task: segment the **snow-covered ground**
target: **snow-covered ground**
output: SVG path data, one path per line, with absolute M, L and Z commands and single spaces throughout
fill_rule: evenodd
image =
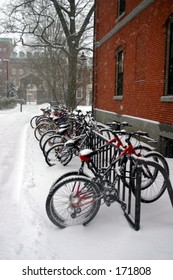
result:
M 39 106 L 35 105 L 24 105 L 21 113 L 19 107 L 9 111 L 0 111 L 0 145 L 1 149 L 0 156 L 0 235 L 0 260 L 7 260 L 92 260 L 173 260 L 173 210 L 167 192 L 156 202 L 148 205 L 142 205 L 141 222 L 141 229 L 136 231 L 130 227 L 123 214 L 118 204 L 114 204 L 110 207 L 102 206 L 97 216 L 90 224 L 85 227 L 81 226 L 69 227 L 64 229 L 60 229 L 53 225 L 48 218 L 45 211 L 45 201 L 51 185 L 61 174 L 78 168 L 79 164 L 78 158 L 74 158 L 68 166 L 64 167 L 59 164 L 58 166 L 49 167 L 45 162 L 37 140 L 34 138 L 33 131 L 29 124 L 31 117 L 40 114 Z M 168 159 L 171 173 L 171 181 L 173 186 L 173 159 Z

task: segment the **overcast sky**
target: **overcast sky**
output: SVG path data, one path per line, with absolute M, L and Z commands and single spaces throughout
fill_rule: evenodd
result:
M 9 0 L 0 0 L 0 16 L 2 13 L 1 12 L 1 8 L 3 8 L 11 1 Z
M 5 2 L 8 2 L 5 0 L 0 0 L 0 6 L 2 7 Z
M 0 0 L 0 21 L 2 19 L 4 15 L 3 16 L 2 8 L 5 8 L 8 3 L 11 1 L 9 0 Z M 3 37 L 10 37 L 4 34 L 0 34 L 1 39 Z
M 8 2 L 8 0 L 0 0 L 0 16 L 2 14 L 1 12 L 1 8 L 5 5 L 4 4 Z
M 2 3 L 3 4 L 8 1 L 4 0 L 0 0 L 0 4 L 2 7 Z

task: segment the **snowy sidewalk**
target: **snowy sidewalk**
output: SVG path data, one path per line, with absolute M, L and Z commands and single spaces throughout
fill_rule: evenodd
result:
M 18 108 L 10 111 L 10 115 L 7 111 L 0 111 L 0 145 L 1 149 L 0 172 L 0 229 L 0 259 L 37 260 L 48 259 L 53 260 L 74 259 L 101 259 L 111 260 L 116 259 L 173 259 L 173 210 L 167 192 L 156 202 L 148 205 L 143 204 L 141 214 L 141 229 L 137 232 L 132 229 L 126 220 L 119 205 L 115 203 L 110 207 L 102 206 L 96 218 L 86 227 L 81 226 L 71 227 L 62 230 L 54 226 L 47 217 L 45 210 L 45 201 L 50 187 L 54 180 L 62 174 L 72 170 L 76 170 L 79 165 L 79 161 L 77 157 L 65 168 L 61 165 L 50 167 L 45 163 L 42 153 L 39 148 L 38 142 L 34 137 L 32 128 L 29 125 L 30 118 L 39 113 L 39 106 L 29 105 L 24 105 L 22 114 Z M 170 170 L 172 173 L 173 159 L 169 159 Z M 171 173 L 171 180 L 173 185 L 173 177 Z

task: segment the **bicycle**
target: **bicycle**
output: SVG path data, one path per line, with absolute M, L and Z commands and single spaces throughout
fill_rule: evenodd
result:
M 59 116 L 54 117 L 41 120 L 35 128 L 34 130 L 34 134 L 35 138 L 39 141 L 44 134 L 48 131 L 52 131 L 52 130 L 56 131 L 61 124 L 66 124 L 68 119 L 67 113 L 63 112 L 59 114 Z
M 39 121 L 39 120 L 44 119 L 46 119 L 50 117 L 51 113 L 51 109 L 49 108 L 41 108 L 40 110 L 42 111 L 42 115 L 37 115 L 32 117 L 30 121 L 30 126 L 34 129 L 37 125 Z
M 81 128 L 83 131 L 83 115 L 81 116 L 79 116 L 79 112 L 81 112 L 81 110 L 78 110 L 78 114 L 76 117 L 74 114 L 70 114 L 68 119 L 68 123 L 59 126 L 59 129 L 55 130 L 50 130 L 43 134 L 40 139 L 39 144 L 42 151 L 45 157 L 50 148 L 56 144 L 60 143 L 64 143 L 71 138 L 76 135 L 80 135 L 81 131 Z
M 107 127 L 105 127 L 100 130 L 100 133 L 105 137 L 109 139 L 113 138 L 114 136 L 113 130 L 114 131 L 122 131 L 120 130 L 125 129 L 123 128 L 127 126 L 129 127 L 133 127 L 130 124 L 124 121 L 125 122 L 114 121 L 106 123 L 106 126 L 109 126 Z
M 115 201 L 119 203 L 125 212 L 126 205 L 123 201 L 119 199 L 119 193 L 116 187 L 118 180 L 123 180 L 125 173 L 124 168 L 127 164 L 127 160 L 129 160 L 133 167 L 135 167 L 135 160 L 130 156 L 134 153 L 134 149 L 130 141 L 130 137 L 135 134 L 130 133 L 127 140 L 128 146 L 122 150 L 118 157 L 112 159 L 108 167 L 98 169 L 91 158 L 98 153 L 105 145 L 95 151 L 88 149 L 86 149 L 80 153 L 81 165 L 79 171 L 65 174 L 58 179 L 52 186 L 49 192 L 46 202 L 46 212 L 50 220 L 58 227 L 63 228 L 70 225 L 81 224 L 86 225 L 95 217 L 98 212 L 102 202 L 109 206 Z M 148 180 L 147 184 L 141 185 L 141 192 L 146 190 L 151 188 L 153 183 L 158 179 L 158 171 L 155 167 L 152 171 L 146 168 L 141 176 L 150 178 L 150 184 Z M 143 198 L 141 193 L 141 202 L 151 202 L 156 200 L 162 195 L 166 188 L 165 182 L 163 181 L 159 193 L 150 199 Z M 145 158 L 160 159 L 164 167 L 169 171 L 166 161 L 161 155 L 156 152 L 150 152 L 150 156 L 144 155 Z M 136 186 L 134 182 L 135 168 L 133 168 L 132 171 L 132 177 L 128 183 L 126 181 L 125 186 L 131 189 L 134 195 Z M 92 171 L 94 177 L 90 178 L 87 174 L 83 172 L 84 164 L 87 164 L 88 168 Z M 116 172 L 112 182 L 109 178 L 112 168 Z M 122 163 L 120 164 L 116 165 L 116 163 Z
M 60 141 L 60 137 L 56 134 L 52 136 L 46 140 L 43 146 L 43 151 L 45 158 L 47 164 L 51 166 L 56 164 L 60 161 L 64 166 L 68 164 L 71 160 L 73 156 L 78 156 L 79 152 L 81 148 L 86 146 L 91 148 L 92 146 L 93 148 L 92 139 L 93 135 L 92 132 L 93 130 L 100 131 L 100 125 L 98 128 L 98 125 L 93 119 L 90 115 L 86 114 L 88 115 L 82 117 L 82 119 L 80 119 L 80 125 L 78 125 L 78 129 L 75 131 L 75 135 L 79 135 L 74 137 L 68 137 L 71 139 L 66 139 L 68 138 L 63 136 L 61 144 Z M 54 145 L 50 148 L 48 150 L 48 146 L 57 141 L 58 143 Z M 103 126 L 101 126 L 102 130 Z
M 85 133 L 68 140 L 66 142 L 62 142 L 54 145 L 44 154 L 45 156 L 46 163 L 50 166 L 52 166 L 60 162 L 62 164 L 65 166 L 66 165 L 70 162 L 73 157 L 74 156 L 78 156 L 80 151 L 81 147 L 90 146 L 90 148 L 92 144 L 91 140 L 92 130 L 91 128 L 84 128 L 85 132 Z

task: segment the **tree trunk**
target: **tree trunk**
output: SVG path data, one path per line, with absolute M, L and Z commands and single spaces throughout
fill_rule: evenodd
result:
M 76 85 L 77 61 L 77 52 L 73 51 L 69 54 L 68 63 L 68 84 L 67 99 L 66 97 L 67 102 L 67 106 L 70 110 L 74 110 L 76 107 Z

